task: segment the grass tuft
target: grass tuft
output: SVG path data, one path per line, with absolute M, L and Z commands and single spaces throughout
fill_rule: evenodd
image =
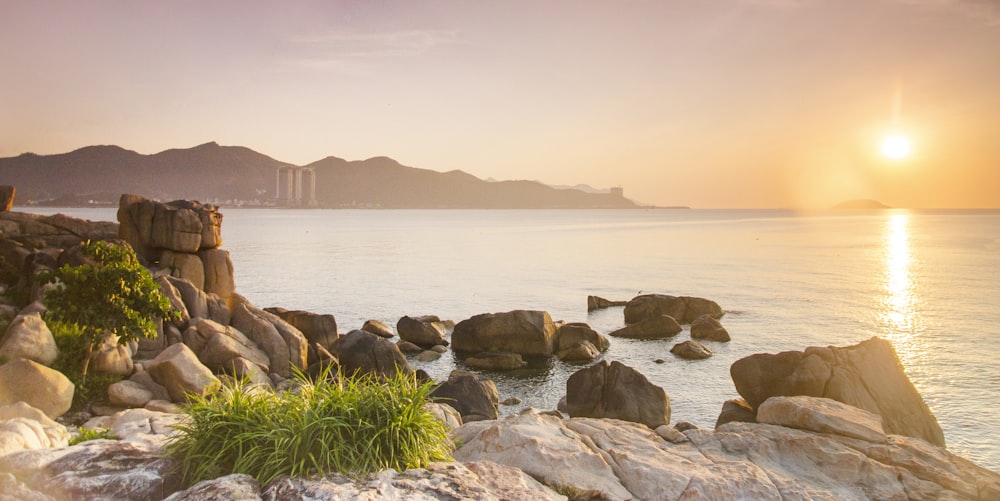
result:
M 325 374 L 314 382 L 299 373 L 300 385 L 296 389 L 277 393 L 237 384 L 227 386 L 214 396 L 196 397 L 185 409 L 191 420 L 177 427 L 179 432 L 167 443 L 167 454 L 176 459 L 180 473 L 187 485 L 233 473 L 252 475 L 263 486 L 281 475 L 298 476 L 322 475 L 334 472 L 357 476 L 390 468 L 400 470 L 425 466 L 432 461 L 449 460 L 452 447 L 446 427 L 423 409 L 431 390 L 430 384 L 419 384 L 413 376 L 398 375 L 383 382 L 370 377 L 350 378 L 332 378 Z
M 118 437 L 113 434 L 111 430 L 106 428 L 102 429 L 98 429 L 78 428 L 78 433 L 68 441 L 68 445 L 75 445 L 87 441 L 101 439 L 118 440 Z

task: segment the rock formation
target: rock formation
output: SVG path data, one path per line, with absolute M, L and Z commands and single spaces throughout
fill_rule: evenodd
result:
M 855 345 L 844 347 L 811 347 L 802 352 L 791 351 L 774 354 L 755 354 L 736 361 L 730 371 L 737 390 L 747 403 L 756 409 L 765 400 L 773 396 L 803 395 L 830 398 L 881 415 L 886 433 L 917 437 L 939 446 L 945 446 L 943 433 L 935 417 L 907 377 L 891 344 L 885 340 L 874 338 Z
M 450 406 L 456 409 L 461 415 L 463 422 L 498 419 L 499 413 L 499 394 L 494 383 L 473 373 L 454 369 L 449 376 L 448 380 L 437 386 L 431 394 L 433 400 Z
M 399 319 L 396 326 L 396 330 L 399 336 L 403 340 L 408 341 L 424 348 L 428 348 L 438 345 L 447 345 L 448 343 L 445 338 L 447 330 L 446 326 L 436 315 L 426 315 L 417 317 L 404 316 Z
M 702 315 L 710 315 L 716 318 L 722 317 L 725 312 L 718 304 L 713 301 L 703 298 L 684 296 L 674 296 L 658 294 L 648 294 L 635 297 L 626 304 L 624 311 L 625 323 L 630 324 L 639 322 L 648 318 L 667 315 L 672 317 L 682 324 L 689 324 Z
M 553 354 L 553 342 L 556 326 L 547 312 L 539 311 L 516 310 L 511 312 L 481 314 L 459 322 L 455 327 L 452 336 L 452 349 L 459 352 L 505 352 L 516 353 L 527 356 L 549 356 Z
M 619 306 L 624 306 L 628 303 L 625 301 L 615 301 L 606 299 L 602 297 L 590 295 L 587 299 L 587 308 L 588 312 Z
M 683 330 L 680 324 L 672 317 L 668 315 L 652 315 L 644 318 L 608 334 L 613 337 L 619 337 L 635 339 L 663 339 L 672 337 L 678 334 Z
M 653 384 L 643 375 L 634 369 L 616 361 L 610 363 L 603 361 L 588 368 L 579 370 L 569 377 L 566 384 L 566 412 L 573 417 L 587 417 L 617 419 L 645 424 L 652 429 L 669 423 L 671 410 L 669 397 L 662 388 Z
M 727 342 L 731 339 L 727 329 L 723 326 L 719 320 L 711 315 L 702 315 L 695 319 L 691 324 L 691 338 L 698 340 L 706 340 L 720 342 Z
M 692 340 L 687 340 L 673 346 L 670 351 L 670 352 L 680 358 L 691 360 L 699 360 L 708 358 L 712 356 L 713 352 L 702 344 Z

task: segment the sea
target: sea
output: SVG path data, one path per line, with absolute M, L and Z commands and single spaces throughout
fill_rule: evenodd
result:
M 684 421 L 712 428 L 725 400 L 738 397 L 729 373 L 730 364 L 744 356 L 821 346 L 846 346 L 877 336 L 891 341 L 908 376 L 943 426 L 948 449 L 994 471 L 1000 471 L 1000 404 L 1000 241 L 1000 210 L 842 210 L 830 211 L 655 209 L 623 210 L 298 210 L 223 208 L 223 247 L 231 253 L 238 292 L 260 307 L 277 306 L 335 315 L 341 334 L 360 327 L 369 318 L 395 325 L 401 316 L 434 315 L 457 322 L 477 314 L 524 309 L 547 311 L 555 321 L 585 322 L 604 335 L 625 325 L 621 306 L 587 313 L 587 295 L 622 301 L 646 293 L 696 296 L 716 300 L 727 312 L 722 321 L 733 339 L 727 343 L 704 342 L 715 354 L 707 360 L 685 361 L 668 352 L 675 343 L 690 338 L 687 329 L 673 339 L 648 341 L 613 338 L 603 359 L 632 366 L 669 393 L 673 423 Z M 484 373 L 498 385 L 501 399 L 516 397 L 522 403 L 500 407 L 505 416 L 527 407 L 555 409 L 570 374 L 586 366 L 553 360 L 535 361 L 524 370 Z M 450 352 L 434 362 L 411 362 L 440 381 L 464 365 Z M 93 220 L 115 220 L 115 208 L 58 209 L 27 208 L 30 213 L 61 213 Z

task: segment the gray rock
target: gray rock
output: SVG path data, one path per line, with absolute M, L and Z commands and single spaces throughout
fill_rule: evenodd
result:
M 333 347 L 333 353 L 339 361 L 343 374 L 352 375 L 356 373 L 377 375 L 385 377 L 391 377 L 400 372 L 409 373 L 406 359 L 394 343 L 385 338 L 360 330 L 354 330 L 339 338 Z
M 187 279 L 169 276 L 171 277 L 164 277 L 179 293 L 187 311 L 190 319 L 199 318 L 205 318 L 209 317 L 207 297 L 204 291 Z M 184 324 L 177 324 L 180 327 Z
M 161 255 L 160 260 L 160 266 L 166 269 L 170 272 L 170 276 L 180 278 L 188 281 L 200 290 L 204 290 L 205 284 L 205 267 L 200 257 L 196 254 L 191 253 L 177 252 L 170 250 L 164 250 Z
M 262 499 L 261 486 L 252 476 L 245 474 L 231 474 L 214 479 L 200 482 L 185 490 L 176 492 L 167 497 L 163 501 L 196 501 L 213 500 L 258 501 Z
M 593 329 L 586 323 L 568 323 L 559 327 L 555 333 L 554 346 L 554 351 L 558 353 L 571 347 L 577 345 L 582 341 L 588 342 L 600 352 L 607 350 L 610 346 L 610 341 L 604 336 Z
M 691 335 L 692 339 L 706 340 L 720 342 L 729 342 L 731 339 L 728 332 L 718 319 L 710 315 L 702 315 L 695 319 L 691 324 Z
M 46 416 L 54 419 L 68 411 L 71 405 L 74 392 L 74 386 L 67 377 L 60 372 L 49 368 L 36 362 L 24 359 L 16 359 L 0 365 L 0 405 L 6 405 L 18 402 L 24 402 L 44 412 Z
M 522 368 L 527 365 L 519 353 L 511 353 L 483 352 L 465 358 L 463 361 L 465 365 L 471 368 L 481 370 L 509 370 Z
M 590 312 L 611 307 L 624 306 L 628 303 L 625 301 L 614 301 L 606 299 L 602 297 L 590 295 L 587 299 L 587 305 L 588 312 Z
M 144 386 L 142 384 L 128 380 L 122 380 L 108 386 L 108 399 L 111 404 L 115 406 L 130 408 L 143 407 L 153 398 L 153 393 Z
M 637 323 L 646 319 L 666 315 L 671 316 L 682 324 L 689 324 L 699 317 L 707 314 L 719 319 L 726 313 L 718 304 L 713 301 L 702 298 L 686 296 L 674 296 L 658 294 L 648 294 L 635 297 L 626 304 L 624 314 L 626 324 Z
M 636 339 L 663 339 L 673 337 L 683 330 L 681 326 L 673 317 L 666 315 L 655 316 L 647 317 L 641 320 L 630 324 L 609 334 L 609 336 Z
M 462 321 L 457 324 L 452 335 L 452 350 L 459 352 L 482 352 L 487 351 L 516 353 L 528 356 L 548 356 L 553 354 L 553 340 L 557 327 L 547 312 L 539 311 L 516 310 L 511 312 L 481 314 Z
M 236 289 L 234 274 L 234 268 L 228 251 L 217 249 L 202 250 L 197 256 L 201 259 L 205 266 L 205 284 L 204 291 L 208 294 L 216 294 L 223 299 L 228 301 L 235 293 Z
M 715 427 L 717 428 L 723 424 L 730 422 L 745 422 L 756 423 L 755 410 L 741 398 L 727 400 L 724 403 L 716 422 Z
M 610 363 L 603 361 L 592 366 L 578 371 L 571 375 L 567 381 L 566 410 L 571 417 L 585 417 L 617 419 L 645 424 L 652 429 L 669 423 L 671 410 L 669 397 L 662 388 L 653 384 L 643 375 L 634 369 L 615 361 Z
M 588 362 L 600 357 L 601 353 L 590 341 L 580 341 L 575 344 L 560 349 L 557 353 L 557 357 L 561 360 L 569 362 Z
M 439 317 L 431 315 L 416 317 L 402 316 L 397 323 L 396 329 L 401 339 L 425 348 L 437 345 L 446 345 L 449 343 L 445 340 L 446 330 Z
M 709 358 L 713 355 L 713 352 L 702 344 L 692 340 L 687 340 L 673 346 L 670 351 L 673 354 L 681 358 L 691 360 L 699 360 Z
M 768 399 L 760 405 L 757 411 L 757 423 L 772 424 L 821 433 L 830 433 L 877 443 L 883 443 L 887 440 L 882 424 L 881 416 L 834 400 L 823 398 L 804 396 L 794 396 L 790 397 L 776 396 Z
M 194 352 L 184 344 L 176 344 L 168 347 L 155 358 L 147 370 L 155 381 L 166 388 L 170 394 L 172 400 L 176 402 L 185 402 L 189 394 L 204 396 L 215 392 L 220 388 L 221 382 L 213 375 L 211 371 L 200 362 Z
M 499 413 L 499 395 L 494 383 L 473 373 L 454 369 L 447 380 L 434 389 L 431 395 L 433 401 L 450 405 L 460 413 L 464 422 L 498 419 Z

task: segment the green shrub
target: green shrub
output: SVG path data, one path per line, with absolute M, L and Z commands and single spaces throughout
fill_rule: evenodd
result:
M 110 429 L 98 429 L 78 428 L 78 434 L 69 441 L 69 445 L 73 445 L 92 440 L 103 439 L 116 440 L 119 438 L 113 434 Z
M 297 476 L 320 475 L 335 472 L 351 475 L 361 475 L 390 468 L 400 470 L 425 466 L 429 462 L 450 459 L 451 446 L 446 427 L 423 408 L 432 389 L 428 383 L 420 384 L 411 376 L 399 375 L 382 382 L 370 377 L 352 379 L 321 377 L 313 383 L 300 374 L 300 386 L 294 390 L 276 393 L 258 388 L 246 388 L 235 385 L 227 386 L 213 397 L 196 397 L 186 410 L 191 419 L 178 427 L 179 433 L 167 444 L 167 453 L 175 458 L 184 481 L 189 484 L 233 473 L 245 473 L 254 477 L 263 485 L 282 475 Z
M 83 362 L 87 355 L 87 341 L 81 334 L 81 330 L 78 326 L 50 320 L 47 324 L 53 335 L 59 354 L 52 368 L 61 372 L 75 385 L 71 411 L 84 410 L 89 402 L 96 401 L 103 401 L 107 399 L 107 389 L 110 385 L 123 379 L 120 375 L 97 373 L 84 377 L 82 373 Z

